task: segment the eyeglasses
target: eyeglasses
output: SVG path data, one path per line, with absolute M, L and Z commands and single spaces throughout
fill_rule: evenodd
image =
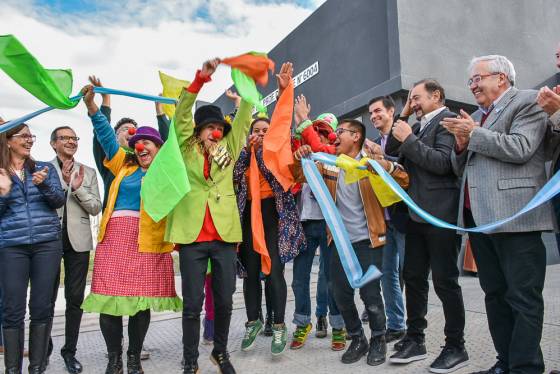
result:
M 56 139 L 65 142 L 69 142 L 67 141 L 74 140 L 72 141 L 77 142 L 81 139 L 79 137 L 73 136 L 57 136 Z
M 352 133 L 356 133 L 357 131 L 344 128 L 337 128 L 335 131 L 336 135 L 339 136 L 345 131 Z
M 468 80 L 467 82 L 467 86 L 469 87 L 474 83 L 478 84 L 479 82 L 485 78 L 490 76 L 502 74 L 503 73 L 498 72 L 494 72 L 494 73 L 487 74 L 483 74 L 475 75 Z
M 35 135 L 27 134 L 21 134 L 18 133 L 14 134 L 10 137 L 18 137 L 22 139 L 26 142 L 30 142 L 28 141 L 34 142 L 36 141 L 36 137 Z

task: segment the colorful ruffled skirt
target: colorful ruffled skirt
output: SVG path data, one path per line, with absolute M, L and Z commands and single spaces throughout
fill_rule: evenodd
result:
M 157 312 L 166 311 L 182 311 L 182 301 L 177 295 L 175 289 L 173 260 L 170 253 L 139 253 L 137 240 L 139 227 L 139 218 L 134 216 L 112 216 L 108 223 L 103 241 L 97 245 L 94 262 L 91 292 L 83 302 L 82 309 L 87 312 L 101 313 L 117 316 L 132 316 L 141 311 L 149 309 Z

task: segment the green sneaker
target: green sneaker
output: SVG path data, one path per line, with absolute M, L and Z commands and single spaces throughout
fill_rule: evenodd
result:
M 263 326 L 262 322 L 258 318 L 256 321 L 246 322 L 246 329 L 244 337 L 242 341 L 241 347 L 242 351 L 248 351 L 254 346 L 255 340 L 260 331 L 262 330 Z
M 334 351 L 340 351 L 345 349 L 346 343 L 346 338 L 347 334 L 345 329 L 334 329 L 333 327 L 332 331 L 331 340 L 331 349 Z
M 312 324 L 309 324 L 305 326 L 297 326 L 295 332 L 294 330 L 292 341 L 290 347 L 290 349 L 294 350 L 299 349 L 303 347 L 312 328 Z
M 287 326 L 284 323 L 280 324 L 273 324 L 273 335 L 272 339 L 271 348 L 272 355 L 279 355 L 285 350 L 287 342 Z

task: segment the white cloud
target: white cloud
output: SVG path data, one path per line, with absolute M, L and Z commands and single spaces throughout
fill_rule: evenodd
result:
M 192 79 L 196 70 L 205 59 L 217 56 L 225 57 L 242 53 L 250 50 L 269 51 L 312 12 L 324 0 L 316 0 L 307 8 L 288 3 L 257 3 L 246 0 L 200 0 L 159 2 L 138 0 L 123 2 L 98 1 L 99 13 L 58 14 L 43 7 L 34 6 L 31 0 L 8 1 L 0 6 L 0 34 L 14 34 L 46 68 L 72 68 L 74 77 L 74 93 L 87 83 L 87 75 L 97 74 L 107 87 L 157 95 L 161 88 L 157 73 L 158 69 L 179 78 Z M 51 130 L 60 125 L 71 125 L 81 138 L 77 159 L 93 166 L 91 150 L 91 124 L 81 103 L 79 106 L 69 111 L 55 110 L 30 121 L 32 131 L 39 137 L 32 153 L 37 160 L 50 160 L 54 155 L 47 141 Z M 0 115 L 6 119 L 18 117 L 45 106 L 12 81 L 8 76 L 0 71 Z M 149 102 L 120 97 L 112 97 L 113 122 L 124 116 L 135 118 L 139 124 L 156 125 L 154 105 Z M 199 96 L 200 100 L 213 101 L 231 84 L 228 68 L 222 67 L 216 72 L 211 83 L 206 85 Z M 204 5 L 207 15 L 201 18 L 195 11 Z

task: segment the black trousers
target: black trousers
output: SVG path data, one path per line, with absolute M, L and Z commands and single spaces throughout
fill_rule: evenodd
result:
M 233 301 L 233 295 L 236 285 L 236 251 L 235 244 L 217 241 L 181 245 L 180 252 L 180 267 L 182 279 L 183 311 L 182 325 L 183 329 L 183 352 L 186 362 L 193 362 L 197 360 L 199 355 L 198 348 L 200 336 L 200 314 L 202 309 L 204 297 L 204 283 L 209 259 L 212 267 L 212 288 L 214 299 L 215 318 L 214 323 L 214 352 L 226 352 Z
M 269 291 L 267 298 L 270 297 L 273 316 L 273 322 L 276 324 L 284 323 L 287 295 L 287 285 L 284 276 L 284 265 L 280 260 L 278 245 L 278 216 L 275 203 L 274 198 L 270 198 L 261 200 L 261 207 L 265 238 L 266 244 L 271 260 L 271 272 L 266 278 L 266 287 Z M 254 321 L 258 319 L 261 308 L 262 292 L 262 286 L 260 278 L 261 268 L 261 256 L 253 249 L 253 245 L 251 223 L 251 202 L 247 201 L 243 217 L 242 227 L 243 233 L 243 241 L 240 246 L 239 254 L 241 262 L 247 273 L 247 277 L 244 280 L 243 287 L 246 310 L 248 321 Z
M 510 373 L 542 373 L 545 368 L 540 343 L 543 325 L 544 303 L 542 293 L 544 285 L 546 266 L 546 251 L 540 232 L 521 232 L 517 233 L 502 233 L 492 234 L 468 233 L 477 267 L 480 284 L 485 294 L 485 302 L 489 328 L 498 357 L 502 362 L 509 366 Z M 465 211 L 465 219 L 468 227 L 476 226 L 470 211 Z
M 331 256 L 329 287 L 333 294 L 337 306 L 343 318 L 347 331 L 350 336 L 360 335 L 362 332 L 362 323 L 354 299 L 355 290 L 351 287 L 341 263 L 335 244 L 332 242 L 330 246 Z M 369 319 L 369 323 L 372 337 L 386 334 L 386 318 L 384 305 L 381 292 L 380 278 L 368 283 L 359 289 L 360 297 L 364 303 Z M 362 270 L 365 274 L 370 265 L 374 265 L 381 270 L 383 255 L 383 248 L 370 248 L 370 240 L 363 240 L 352 244 Z
M 142 349 L 143 343 L 149 327 L 151 316 L 150 310 L 148 309 L 137 313 L 136 315 L 129 317 L 128 331 L 129 343 L 127 354 L 132 355 L 139 355 Z M 105 314 L 100 314 L 100 327 L 107 346 L 108 353 L 122 353 L 123 320 L 121 316 L 116 316 Z
M 416 222 L 409 220 L 405 241 L 405 255 L 403 273 L 405 286 L 408 334 L 412 338 L 423 343 L 425 339 L 424 331 L 428 325 L 426 319 L 429 287 L 428 276 L 431 268 L 434 288 L 437 295 L 442 302 L 445 319 L 444 331 L 446 343 L 457 346 L 462 347 L 464 342 L 465 312 L 461 288 L 458 282 L 459 271 L 457 263 L 460 246 L 460 238 L 455 231 L 439 228 L 428 224 Z
M 78 340 L 81 321 L 83 312 L 81 306 L 84 299 L 84 295 L 89 264 L 90 252 L 75 252 L 69 241 L 63 236 L 63 262 L 65 274 L 64 283 L 64 289 L 66 305 L 65 314 L 65 343 L 61 350 L 61 355 L 75 355 Z M 59 274 L 56 278 L 53 296 L 53 315 L 54 313 L 54 305 L 56 301 L 60 282 L 60 269 Z
M 57 240 L 29 245 L 24 245 L 4 248 L 0 249 L 0 277 L 3 293 L 3 315 L 2 328 L 7 329 L 23 329 L 26 311 L 27 291 L 28 285 L 30 285 L 30 294 L 29 307 L 31 324 L 43 324 L 51 322 L 53 315 L 53 285 L 57 276 L 62 254 L 61 241 Z

